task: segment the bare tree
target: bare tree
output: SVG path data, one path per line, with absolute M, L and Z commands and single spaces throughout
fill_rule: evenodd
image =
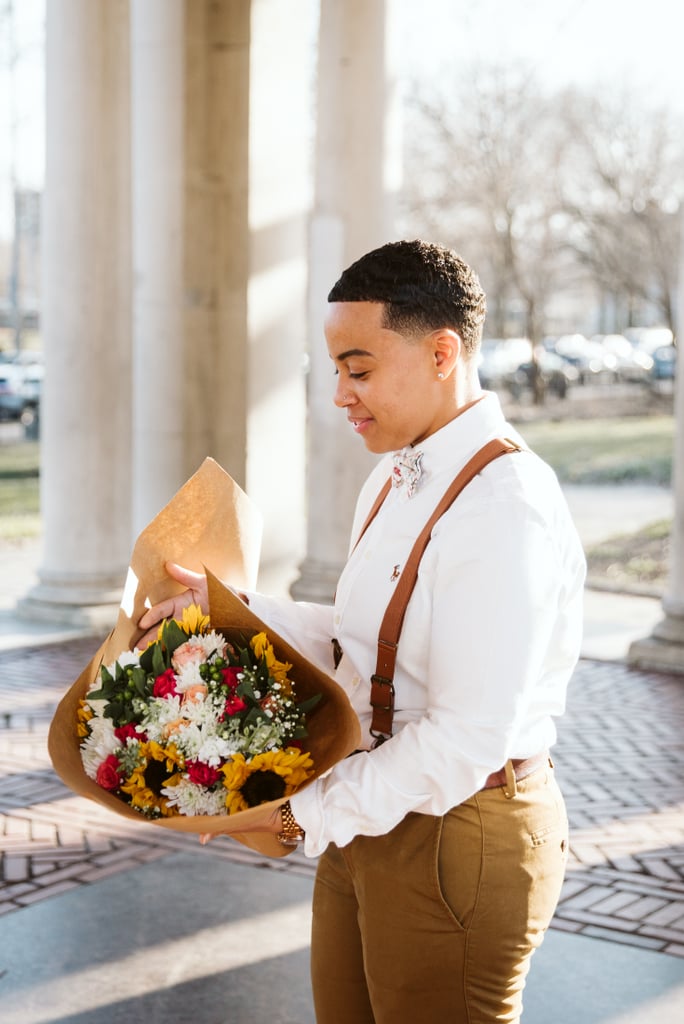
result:
M 545 334 L 549 299 L 584 280 L 602 297 L 610 296 L 621 320 L 612 329 L 628 327 L 650 307 L 672 328 L 677 269 L 678 209 L 684 198 L 682 139 L 667 110 L 650 111 L 629 95 L 613 102 L 572 91 L 546 94 L 532 75 L 519 69 L 480 66 L 463 72 L 446 88 L 430 94 L 417 85 L 409 104 L 404 201 L 405 231 L 416 233 L 426 232 L 458 249 L 478 267 L 489 296 L 489 331 L 500 336 L 525 332 L 535 343 Z
M 492 332 L 503 337 L 512 331 L 526 334 L 536 343 L 543 334 L 545 303 L 554 290 L 562 245 L 562 210 L 557 175 L 562 145 L 552 107 L 532 76 L 519 70 L 487 67 L 472 71 L 457 80 L 447 94 L 416 93 L 412 102 L 410 142 L 406 158 L 405 216 L 408 225 L 419 231 L 426 230 L 459 249 L 478 266 L 490 299 L 489 321 Z
M 567 173 L 564 182 L 565 207 L 574 223 L 569 238 L 580 262 L 588 269 L 596 283 L 621 309 L 621 328 L 632 326 L 641 306 L 651 305 L 666 324 L 674 330 L 675 291 L 677 286 L 679 205 L 684 199 L 684 178 L 681 172 L 684 156 L 683 138 L 671 113 L 664 109 L 650 110 L 629 94 L 611 102 L 603 96 L 588 96 L 576 93 L 567 93 L 560 104 L 568 129 Z

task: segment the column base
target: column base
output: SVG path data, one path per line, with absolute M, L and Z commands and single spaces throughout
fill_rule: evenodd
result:
M 684 617 L 666 614 L 665 618 L 655 626 L 652 636 L 632 642 L 627 657 L 628 663 L 635 667 L 644 669 L 684 675 Z
M 343 567 L 341 564 L 323 563 L 310 559 L 305 559 L 300 568 L 300 576 L 291 584 L 290 593 L 294 600 L 315 602 L 321 604 L 333 604 L 337 583 Z
M 125 577 L 95 575 L 91 577 L 76 574 L 72 577 L 60 575 L 40 574 L 41 581 L 18 601 L 16 607 L 17 615 L 25 620 L 96 631 L 109 630 L 117 622 Z

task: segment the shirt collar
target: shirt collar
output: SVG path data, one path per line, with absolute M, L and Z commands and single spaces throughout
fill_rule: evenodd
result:
M 415 446 L 415 450 L 423 453 L 421 464 L 425 483 L 447 469 L 453 472 L 463 465 L 484 444 L 493 437 L 510 434 L 512 429 L 505 419 L 498 396 L 493 392 L 485 392 L 483 399 L 472 406 Z

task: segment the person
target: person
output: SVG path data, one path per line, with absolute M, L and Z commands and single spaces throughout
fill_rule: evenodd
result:
M 541 943 L 559 898 L 568 850 L 567 816 L 549 756 L 580 646 L 585 562 L 583 551 L 555 475 L 525 444 L 504 417 L 498 397 L 480 388 L 477 369 L 486 298 L 476 275 L 455 251 L 422 241 L 398 241 L 368 252 L 344 271 L 330 293 L 324 333 L 337 378 L 334 401 L 370 452 L 382 455 L 359 494 L 349 552 L 332 607 L 250 593 L 243 595 L 260 618 L 338 680 L 359 717 L 364 747 L 292 797 L 285 810 L 264 821 L 265 831 L 299 830 L 306 856 L 319 858 L 313 900 L 311 967 L 315 1011 L 319 1024 L 519 1021 L 530 956 Z M 396 652 L 394 714 L 389 737 L 373 729 L 369 695 L 376 664 L 380 624 L 415 540 L 454 477 L 484 444 L 501 436 L 515 443 L 474 477 L 433 526 L 405 612 Z M 148 629 L 192 599 L 206 604 L 205 578 L 169 564 L 168 572 L 189 590 L 148 611 L 139 624 Z M 391 475 L 393 484 L 365 532 L 362 527 L 383 484 Z

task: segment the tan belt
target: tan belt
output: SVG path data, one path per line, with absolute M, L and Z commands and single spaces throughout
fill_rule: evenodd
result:
M 541 753 L 525 759 L 511 759 L 509 763 L 512 765 L 513 773 L 516 783 L 522 780 L 541 768 L 549 765 L 549 754 L 547 750 Z M 489 775 L 482 788 L 484 790 L 507 785 L 507 778 L 506 765 L 497 771 Z

